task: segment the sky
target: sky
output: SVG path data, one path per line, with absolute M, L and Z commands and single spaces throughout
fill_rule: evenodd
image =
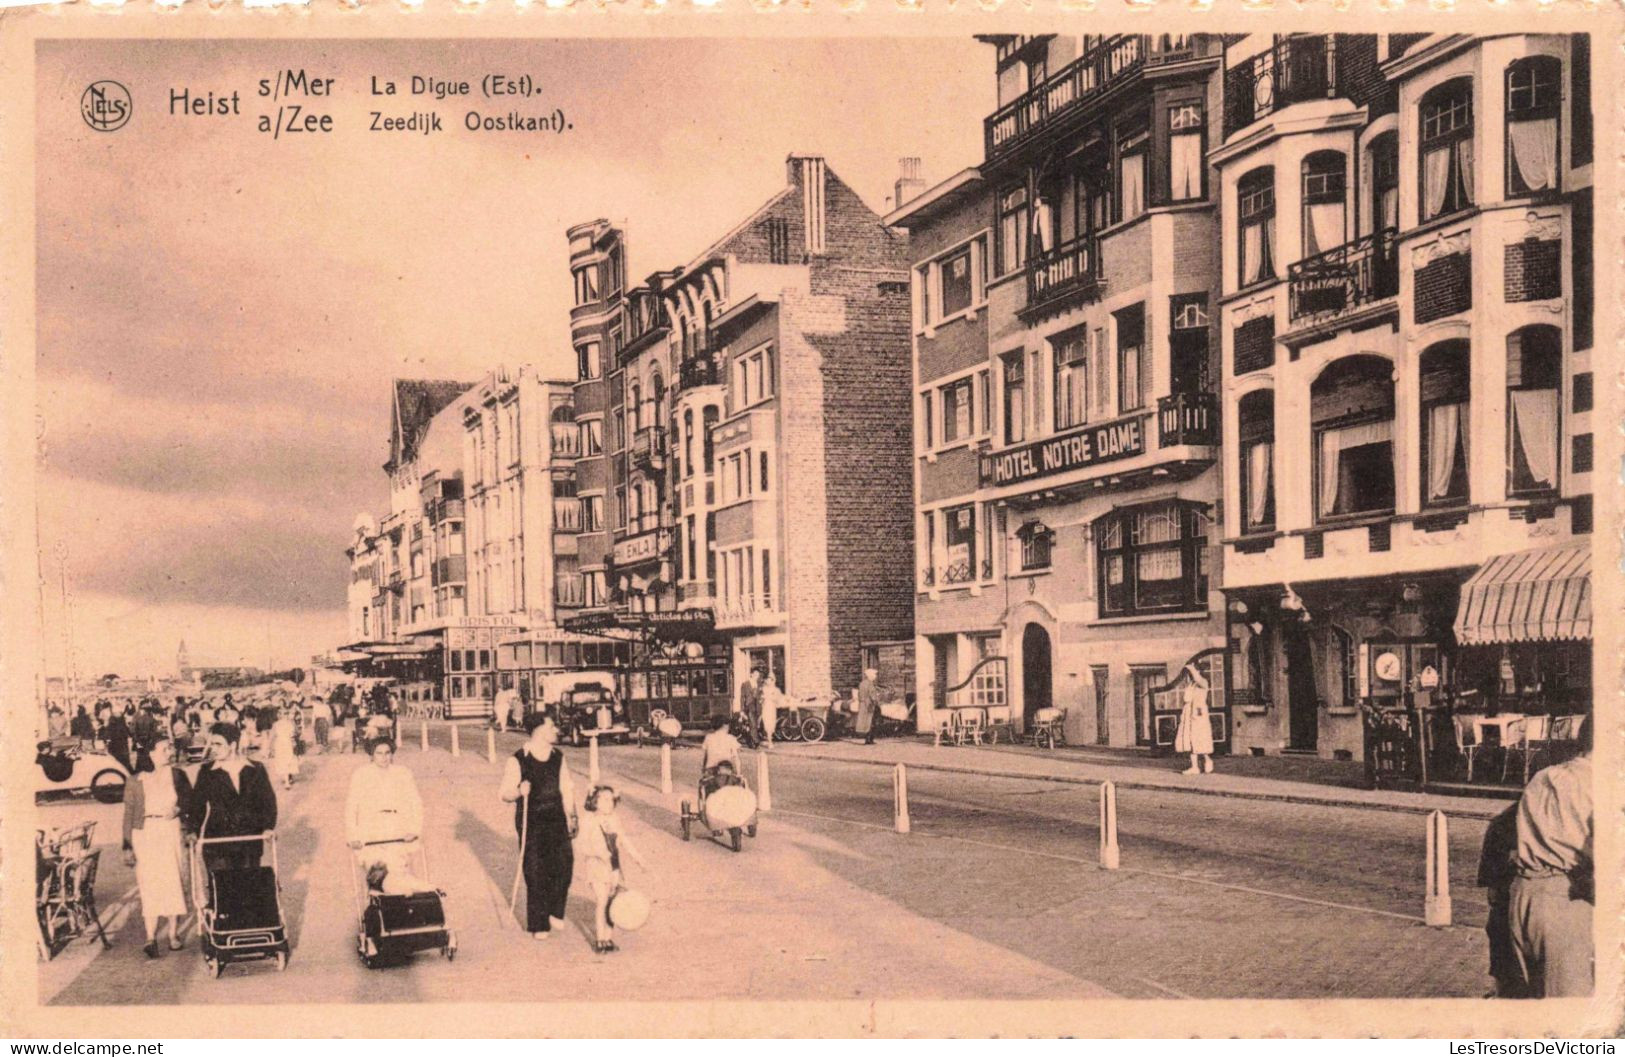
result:
M 980 161 L 982 120 L 995 104 L 991 49 L 970 39 L 820 40 L 42 42 L 38 57 L 37 315 L 40 531 L 47 673 L 62 674 L 70 644 L 79 675 L 169 673 L 183 638 L 195 663 L 293 666 L 342 643 L 348 540 L 356 513 L 385 511 L 390 388 L 393 377 L 476 379 L 497 365 L 531 363 L 570 376 L 567 226 L 603 216 L 627 227 L 632 279 L 684 263 L 784 186 L 787 154 L 818 153 L 879 212 L 887 211 L 900 156 L 920 156 L 928 184 Z M 331 113 L 335 131 L 269 137 L 255 127 L 278 104 L 257 97 L 258 82 L 290 68 L 333 79 L 330 98 L 299 100 L 307 113 Z M 126 86 L 133 105 L 128 124 L 111 133 L 90 129 L 79 112 L 86 86 L 104 78 Z M 470 133 L 461 126 L 466 111 L 566 114 L 564 134 Z M 372 113 L 438 112 L 445 130 L 432 136 L 368 131 Z M 238 93 L 237 114 L 172 115 L 171 96 Z M 532 75 L 536 97 L 488 102 L 478 85 L 484 74 Z M 473 82 L 473 96 L 439 101 L 409 95 L 411 76 Z M 396 97 L 371 96 L 372 78 L 398 84 Z

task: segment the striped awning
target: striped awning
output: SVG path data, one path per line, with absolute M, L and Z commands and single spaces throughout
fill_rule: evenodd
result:
M 1459 645 L 1477 645 L 1532 641 L 1590 640 L 1592 636 L 1591 590 L 1590 579 L 1591 541 L 1577 540 L 1560 545 L 1498 556 L 1481 567 L 1462 588 L 1454 629 Z

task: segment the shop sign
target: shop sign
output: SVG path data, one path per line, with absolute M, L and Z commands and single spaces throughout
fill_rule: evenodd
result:
M 614 545 L 613 560 L 616 565 L 629 565 L 659 557 L 671 547 L 671 533 L 669 529 L 660 529 L 619 541 Z
M 494 629 L 487 627 L 449 627 L 446 633 L 446 647 L 452 649 L 488 649 L 492 647 L 496 636 Z
M 1145 452 L 1145 424 L 1148 416 L 1135 416 L 1081 429 L 1061 436 L 983 455 L 980 461 L 980 476 L 982 487 L 998 487 L 1070 472 L 1091 466 L 1140 455 Z

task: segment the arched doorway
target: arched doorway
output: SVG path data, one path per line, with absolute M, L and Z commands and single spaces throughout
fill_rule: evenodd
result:
M 1030 724 L 1034 714 L 1038 709 L 1051 707 L 1053 702 L 1051 641 L 1048 633 L 1040 624 L 1030 623 L 1025 628 L 1022 641 L 1023 695 L 1023 715 L 1026 722 Z

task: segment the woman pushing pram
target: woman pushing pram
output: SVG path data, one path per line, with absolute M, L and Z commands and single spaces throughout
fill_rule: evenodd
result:
M 423 806 L 411 771 L 394 765 L 394 745 L 388 738 L 377 738 L 368 744 L 370 762 L 357 769 L 352 778 L 345 809 L 346 831 L 349 846 L 364 858 L 368 887 L 389 894 L 410 894 L 433 889 L 427 881 L 414 875 L 410 845 L 420 839 L 423 822 Z

